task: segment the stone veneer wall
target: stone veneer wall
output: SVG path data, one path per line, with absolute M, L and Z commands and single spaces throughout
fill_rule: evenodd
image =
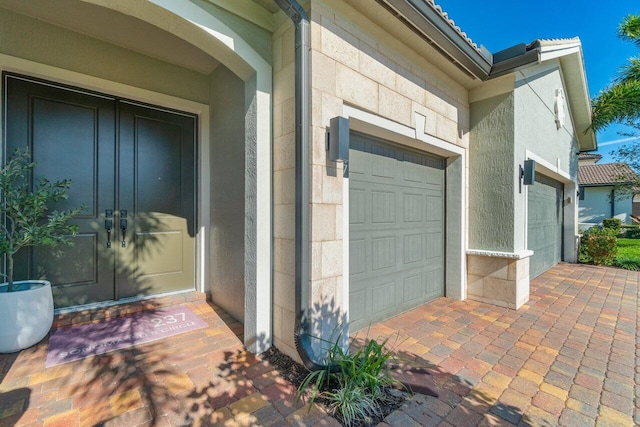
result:
M 273 119 L 273 233 L 274 237 L 273 254 L 273 343 L 278 349 L 297 359 L 293 337 L 295 318 L 295 282 L 295 176 L 295 102 L 294 27 L 288 18 L 273 35 L 273 70 L 274 74 Z
M 496 256 L 474 255 L 467 255 L 468 280 L 467 295 L 469 299 L 488 303 L 510 308 L 517 309 L 527 302 L 529 298 L 529 257 L 519 259 Z

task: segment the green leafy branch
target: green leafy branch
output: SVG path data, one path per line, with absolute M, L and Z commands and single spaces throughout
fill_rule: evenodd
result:
M 61 211 L 55 210 L 50 211 L 50 205 L 57 202 L 68 199 L 67 191 L 71 185 L 71 180 L 63 180 L 52 182 L 44 178 L 32 186 L 30 179 L 35 163 L 31 161 L 31 156 L 28 149 L 16 149 L 11 157 L 0 171 L 0 193 L 2 197 L 0 212 L 4 220 L 0 226 L 0 254 L 7 255 L 7 270 L 8 292 L 13 291 L 13 257 L 17 252 L 26 247 L 34 246 L 53 247 L 60 245 L 73 246 L 70 238 L 75 236 L 78 230 L 77 226 L 68 223 L 84 210 L 84 205 L 78 208 Z

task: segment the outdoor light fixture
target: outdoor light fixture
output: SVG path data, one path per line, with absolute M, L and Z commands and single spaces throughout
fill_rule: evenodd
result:
M 334 161 L 339 161 L 347 163 L 349 158 L 349 119 L 338 116 L 330 119 L 330 127 L 328 141 L 329 160 Z
M 524 160 L 524 167 L 521 165 L 519 165 L 519 169 L 520 175 L 519 174 L 520 182 L 520 194 L 522 191 L 522 185 L 535 185 L 535 160 Z

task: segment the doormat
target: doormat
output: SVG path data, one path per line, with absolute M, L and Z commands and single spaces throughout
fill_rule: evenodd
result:
M 208 325 L 187 307 L 173 307 L 142 312 L 131 316 L 106 320 L 101 322 L 67 328 L 55 329 L 50 336 L 46 364 L 47 368 L 101 354 L 170 337 L 190 331 L 206 327 Z

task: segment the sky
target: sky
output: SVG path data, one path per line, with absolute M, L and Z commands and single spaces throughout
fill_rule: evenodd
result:
M 529 1 L 507 0 L 435 0 L 443 9 L 470 38 L 479 45 L 483 45 L 493 53 L 520 43 L 528 43 L 536 39 L 569 38 L 578 36 L 582 42 L 589 92 L 592 97 L 610 84 L 618 69 L 627 62 L 627 58 L 640 55 L 640 51 L 633 43 L 624 41 L 617 37 L 617 28 L 624 17 L 630 14 L 640 14 L 640 0 L 608 0 L 603 2 L 586 0 L 541 0 Z M 599 148 L 597 152 L 604 155 L 600 163 L 613 161 L 609 153 L 625 144 L 634 142 L 619 132 L 624 132 L 624 127 L 614 125 L 598 133 L 597 137 Z M 640 143 L 640 139 L 634 141 Z

